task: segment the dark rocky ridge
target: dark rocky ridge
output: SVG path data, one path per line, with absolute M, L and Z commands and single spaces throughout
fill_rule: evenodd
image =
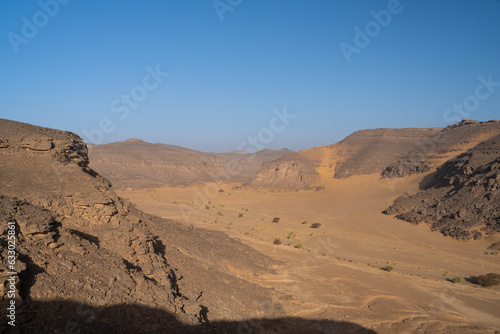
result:
M 448 161 L 438 168 L 436 172 L 432 174 L 429 181 L 422 183 L 420 191 L 414 194 L 406 194 L 398 198 L 384 213 L 394 215 L 398 218 L 415 224 L 428 223 L 432 229 L 457 239 L 468 240 L 472 238 L 477 239 L 500 231 L 500 135 L 485 141 L 464 153 Z
M 185 186 L 210 182 L 220 182 L 224 183 L 235 182 L 241 183 L 246 182 L 253 178 L 263 163 L 274 160 L 291 152 L 287 149 L 277 150 L 263 150 L 253 154 L 242 151 L 232 152 L 221 154 L 217 153 L 206 153 L 176 146 L 161 144 L 152 144 L 136 139 L 130 139 L 126 141 L 102 145 L 90 145 L 90 153 L 91 167 L 111 181 L 114 187 L 121 188 L 131 188 L 135 189 L 164 186 Z
M 18 323 L 27 329 L 42 321 L 38 301 L 53 300 L 69 300 L 98 308 L 121 304 L 138 304 L 148 308 L 159 308 L 174 315 L 179 322 L 172 323 L 172 332 L 176 332 L 186 324 L 195 324 L 224 319 L 236 320 L 264 316 L 258 307 L 264 304 L 269 306 L 266 316 L 282 316 L 283 312 L 274 292 L 250 283 L 243 277 L 271 271 L 277 263 L 252 249 L 219 233 L 190 228 L 174 222 L 145 214 L 117 196 L 111 189 L 108 181 L 88 167 L 87 147 L 78 136 L 71 133 L 0 119 L 0 223 L 2 228 L 0 276 L 4 287 L 6 277 L 6 227 L 8 221 L 17 221 L 18 280 L 16 287 L 19 297 L 18 304 Z M 139 325 L 150 326 L 155 319 L 137 319 Z M 5 308 L 7 290 L 3 287 L 0 307 Z M 209 327 L 191 327 L 201 331 Z M 6 317 L 0 325 L 3 332 Z

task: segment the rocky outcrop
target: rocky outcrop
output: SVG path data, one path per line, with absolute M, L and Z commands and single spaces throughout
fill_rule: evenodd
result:
M 301 156 L 292 153 L 283 157 L 283 158 L 263 165 L 253 180 L 242 186 L 257 189 L 265 188 L 264 189 L 283 192 L 305 190 L 309 190 L 317 181 L 317 175 L 313 166 L 313 162 L 302 158 Z
M 500 133 L 500 121 L 493 120 L 485 122 L 474 121 L 468 119 L 464 119 L 460 122 L 449 126 L 443 129 L 431 136 L 423 139 L 415 143 L 415 147 L 407 154 L 398 158 L 384 169 L 380 175 L 384 178 L 393 178 L 409 176 L 415 174 L 427 172 L 443 163 L 449 159 L 458 155 L 470 149 L 481 142 L 492 138 Z
M 500 121 L 477 122 L 465 119 L 461 122 L 444 128 L 416 129 L 412 128 L 404 129 L 376 129 L 357 131 L 338 143 L 332 145 L 314 148 L 287 155 L 271 163 L 263 165 L 254 179 L 247 185 L 257 188 L 264 188 L 275 191 L 289 191 L 306 190 L 322 185 L 326 178 L 346 178 L 357 175 L 378 174 L 385 178 L 398 178 L 431 171 L 450 159 L 468 150 L 482 142 L 500 134 Z M 293 163 L 300 167 L 301 173 L 275 173 L 275 171 L 289 170 Z M 307 183 L 299 178 L 304 178 L 307 174 Z
M 194 229 L 172 221 L 145 214 L 117 196 L 111 189 L 108 181 L 89 168 L 86 145 L 75 134 L 0 119 L 0 136 L 4 147 L 0 149 L 0 246 L 1 261 L 0 276 L 6 288 L 6 279 L 10 277 L 6 259 L 8 222 L 14 222 L 16 226 L 17 275 L 15 281 L 19 320 L 23 327 L 38 332 L 53 332 L 53 328 L 45 328 L 49 323 L 60 331 L 68 331 L 66 325 L 84 332 L 101 332 L 99 310 L 108 305 L 132 305 L 165 310 L 176 320 L 169 323 L 166 317 L 155 319 L 153 314 L 137 320 L 138 328 L 149 328 L 152 323 L 162 323 L 165 332 L 184 332 L 184 326 L 197 324 L 196 331 L 210 330 L 210 321 L 230 318 L 235 320 L 260 316 L 259 305 L 273 305 L 273 315 L 283 315 L 272 291 L 250 283 L 244 277 L 270 271 L 276 263 L 269 258 L 220 233 Z M 91 307 L 95 315 L 91 322 L 82 310 L 60 321 L 57 308 L 70 300 Z M 54 307 L 53 321 L 42 318 L 48 314 L 38 306 L 43 301 Z M 3 289 L 0 302 L 3 309 L 9 301 Z
M 468 240 L 472 238 L 477 239 L 500 231 L 500 135 L 478 145 L 470 150 L 448 161 L 438 168 L 429 181 L 423 183 L 420 191 L 414 194 L 406 194 L 398 198 L 384 213 L 394 215 L 398 218 L 415 224 L 426 223 L 430 225 L 432 229 L 457 239 Z

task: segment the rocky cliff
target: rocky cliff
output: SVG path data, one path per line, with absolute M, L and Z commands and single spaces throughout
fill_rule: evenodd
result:
M 422 183 L 420 191 L 414 194 L 406 194 L 398 198 L 384 213 L 394 215 L 398 218 L 415 224 L 426 223 L 430 225 L 433 230 L 439 231 L 445 235 L 464 240 L 477 239 L 500 231 L 500 135 L 481 143 L 464 153 L 448 161 L 438 168 L 436 172 L 429 176 L 430 180 L 426 180 Z
M 230 319 L 234 320 L 263 317 L 262 305 L 266 305 L 267 316 L 284 315 L 272 291 L 250 283 L 244 277 L 271 271 L 276 263 L 269 258 L 219 233 L 200 230 L 146 214 L 120 198 L 111 190 L 109 182 L 90 168 L 86 146 L 79 137 L 71 133 L 0 119 L 0 276 L 2 280 L 0 298 L 2 310 L 6 308 L 9 283 L 8 252 L 8 222 L 15 222 L 17 262 L 15 269 L 15 290 L 17 301 L 17 324 L 27 332 L 51 332 L 91 333 L 128 332 L 131 321 L 118 322 L 107 318 L 106 309 L 117 306 L 139 310 L 133 322 L 135 327 L 145 332 L 179 333 L 184 332 L 218 332 L 223 329 L 213 327 L 217 320 Z M 235 331 L 238 322 L 225 325 L 224 330 Z M 7 325 L 5 316 L 0 325 L 0 332 L 4 331 Z M 129 311 L 124 310 L 123 317 L 134 317 Z

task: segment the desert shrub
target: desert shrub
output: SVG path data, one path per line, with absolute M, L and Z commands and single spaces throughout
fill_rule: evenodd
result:
M 461 278 L 457 276 L 458 277 L 454 277 L 452 280 L 453 283 L 461 283 Z
M 311 228 L 318 228 L 322 225 L 319 223 L 313 223 L 311 226 Z
M 298 249 L 300 249 L 304 246 L 300 243 L 299 243 L 294 246 L 294 247 Z
M 290 232 L 288 236 L 287 235 L 287 239 L 290 239 L 295 236 L 295 233 L 294 232 Z
M 206 210 L 207 209 L 209 209 L 211 208 L 207 205 L 205 205 Z
M 494 286 L 500 284 L 500 274 L 493 273 L 489 273 L 485 275 L 481 275 L 476 278 L 476 280 L 478 284 L 483 286 L 484 287 L 489 287 Z
M 240 217 L 243 217 L 243 215 L 244 214 L 240 213 L 239 212 L 238 217 L 242 218 Z
M 306 225 L 308 223 L 305 219 L 302 223 L 304 225 Z
M 275 238 L 273 242 L 273 244 L 278 245 L 282 244 L 281 240 L 279 238 Z
M 280 217 L 274 217 L 272 222 L 274 223 L 278 223 L 280 221 Z
M 250 232 L 245 232 L 244 234 L 245 236 L 249 236 L 250 234 Z
M 392 272 L 394 270 L 393 266 L 387 266 L 383 268 L 382 269 L 388 272 Z
M 219 193 L 223 193 L 225 191 L 223 189 L 219 189 Z
M 219 216 L 223 216 L 223 213 L 221 211 L 217 211 L 217 213 Z

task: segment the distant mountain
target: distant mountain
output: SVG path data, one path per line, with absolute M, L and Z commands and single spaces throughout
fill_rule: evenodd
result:
M 398 218 L 415 224 L 426 223 L 430 225 L 432 229 L 452 237 L 465 240 L 478 238 L 500 232 L 500 135 L 481 143 L 464 153 L 448 161 L 438 168 L 428 181 L 422 183 L 421 190 L 414 194 L 406 194 L 399 197 L 384 213 L 394 215 Z
M 336 144 L 314 148 L 283 156 L 275 161 L 264 164 L 257 173 L 255 178 L 246 184 L 247 187 L 268 189 L 274 191 L 293 191 L 313 189 L 332 178 L 345 178 L 356 175 L 373 174 L 379 174 L 383 177 L 389 178 L 402 177 L 417 173 L 427 172 L 484 141 L 500 134 L 500 121 L 479 122 L 465 119 L 461 122 L 444 128 L 377 129 L 357 131 Z
M 153 144 L 137 139 L 130 139 L 122 142 L 100 145 L 89 145 L 89 155 L 91 162 L 91 167 L 111 181 L 114 187 L 123 188 L 140 188 L 164 186 L 183 186 L 217 181 L 242 183 L 251 180 L 263 163 L 274 160 L 291 152 L 287 149 L 279 150 L 265 150 L 252 154 L 245 151 L 239 151 L 221 154 L 217 153 L 206 153 L 177 146 L 162 144 Z

